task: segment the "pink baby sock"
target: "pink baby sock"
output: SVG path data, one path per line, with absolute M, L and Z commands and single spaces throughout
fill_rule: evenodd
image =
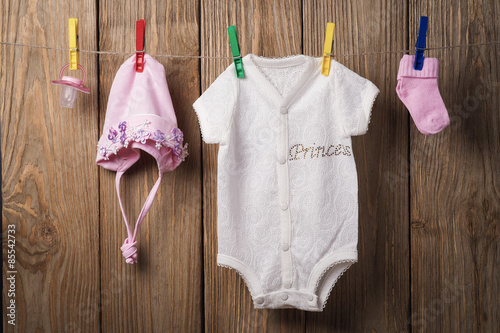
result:
M 435 58 L 424 58 L 424 63 L 422 71 L 414 70 L 413 65 L 416 56 L 404 55 L 400 62 L 398 77 L 398 84 L 396 90 L 399 97 L 408 109 L 419 131 L 424 134 L 435 134 L 439 132 L 449 125 L 449 116 L 445 105 L 442 99 L 438 88 L 437 81 L 439 66 L 439 61 Z

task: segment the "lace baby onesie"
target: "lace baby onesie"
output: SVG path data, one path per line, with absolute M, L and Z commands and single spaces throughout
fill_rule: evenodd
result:
M 217 200 L 218 204 L 218 264 L 235 269 L 242 275 L 250 291 L 256 308 L 296 308 L 311 311 L 321 311 L 335 282 L 352 263 L 357 261 L 358 206 L 357 193 L 357 177 L 350 136 L 365 134 L 367 130 L 371 111 L 378 89 L 370 82 L 333 60 L 329 77 L 320 75 L 321 59 L 301 55 L 278 59 L 261 58 L 251 54 L 243 58 L 246 78 L 237 80 L 233 64 L 229 66 L 213 83 L 194 104 L 200 125 L 203 139 L 206 143 L 219 143 Z

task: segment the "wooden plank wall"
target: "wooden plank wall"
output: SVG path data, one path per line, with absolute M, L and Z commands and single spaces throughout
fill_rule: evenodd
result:
M 3 315 L 8 302 L 7 293 L 7 226 L 14 224 L 16 231 L 16 293 L 17 319 L 16 326 L 7 325 L 6 316 L 2 318 L 4 331 L 16 332 L 73 331 L 77 328 L 88 332 L 99 331 L 100 280 L 99 211 L 99 174 L 95 162 L 95 143 L 98 133 L 98 68 L 95 56 L 81 58 L 81 63 L 87 71 L 88 77 L 86 84 L 92 91 L 91 99 L 80 95 L 77 108 L 69 110 L 58 107 L 58 92 L 50 81 L 57 78 L 62 65 L 67 63 L 68 53 L 58 51 L 6 46 L 2 46 L 0 76 L 2 179 L 2 189 L 3 293 Z M 2 41 L 67 48 L 68 17 L 79 17 L 81 48 L 94 49 L 98 47 L 96 24 L 97 9 L 94 1 L 82 1 L 80 6 L 72 6 L 64 1 L 48 0 L 42 4 L 35 1 L 4 1 L 0 4 Z
M 414 327 L 424 331 L 430 330 L 460 332 L 499 332 L 500 305 L 498 299 L 500 292 L 500 209 L 499 205 L 500 191 L 500 64 L 499 45 L 495 48 L 478 48 L 431 51 L 429 55 L 441 59 L 440 86 L 444 101 L 450 110 L 451 124 L 441 135 L 429 137 L 420 135 L 413 125 L 410 132 L 410 187 L 411 191 L 410 208 L 411 278 L 412 284 L 411 308 Z M 440 22 L 432 25 L 430 32 L 429 47 L 475 43 L 496 39 L 500 36 L 500 26 L 497 22 L 500 12 L 499 1 L 483 1 L 481 5 L 460 1 L 441 0 L 425 3 L 410 0 L 410 38 L 412 45 L 415 41 L 418 13 L 426 13 L 431 17 L 440 17 Z
M 88 74 L 89 96 L 80 95 L 73 110 L 58 107 L 58 90 L 50 84 L 67 60 L 67 52 L 0 45 L 0 99 L 2 171 L 3 311 L 7 311 L 7 228 L 16 226 L 16 326 L 8 325 L 4 316 L 3 329 L 7 332 L 464 332 L 500 332 L 500 97 L 499 45 L 427 51 L 426 55 L 440 59 L 439 87 L 451 118 L 451 125 L 437 136 L 420 135 L 395 91 L 400 54 L 377 54 L 334 58 L 376 84 L 381 92 L 375 104 L 368 134 L 354 139 L 354 153 L 358 170 L 360 211 L 359 262 L 346 272 L 333 289 L 323 314 L 292 310 L 254 310 L 246 284 L 236 272 L 216 266 L 217 146 L 203 144 L 192 104 L 232 60 L 156 57 L 164 66 L 179 124 L 189 145 L 190 156 L 178 169 L 165 175 L 160 190 L 140 231 L 140 264 L 133 266 L 125 265 L 119 249 L 126 235 L 115 191 L 114 174 L 95 165 L 96 144 L 102 130 L 109 92 L 115 73 L 128 56 L 81 54 L 81 62 Z M 236 24 L 242 51 L 276 58 L 294 54 L 321 55 L 326 21 L 336 22 L 334 54 L 347 54 L 410 49 L 415 43 L 420 15 L 429 15 L 428 47 L 464 44 L 500 40 L 500 3 L 494 0 L 470 1 L 297 0 L 279 1 L 264 0 L 232 1 L 210 0 L 168 1 L 107 1 L 7 0 L 0 3 L 0 41 L 67 48 L 67 18 L 79 17 L 81 49 L 106 50 L 130 53 L 135 49 L 135 20 L 146 18 L 146 49 L 148 53 L 229 57 L 226 27 Z M 145 155 L 121 180 L 127 214 L 133 222 L 158 175 L 154 159 Z

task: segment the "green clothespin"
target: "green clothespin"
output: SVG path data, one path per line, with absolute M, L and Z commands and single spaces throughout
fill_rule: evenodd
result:
M 242 58 L 240 52 L 237 36 L 236 29 L 234 25 L 228 27 L 228 31 L 231 50 L 235 66 L 237 78 L 244 78 L 245 76 L 243 67 Z

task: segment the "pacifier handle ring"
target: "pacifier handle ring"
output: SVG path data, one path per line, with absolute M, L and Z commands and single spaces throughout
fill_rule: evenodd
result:
M 86 81 L 86 76 L 87 78 L 86 72 L 83 67 L 79 64 L 78 65 L 77 64 L 79 70 L 80 69 L 82 71 L 83 75 L 82 86 Z M 62 79 L 63 75 L 63 73 L 70 65 L 68 62 L 61 70 L 59 76 L 60 79 Z

